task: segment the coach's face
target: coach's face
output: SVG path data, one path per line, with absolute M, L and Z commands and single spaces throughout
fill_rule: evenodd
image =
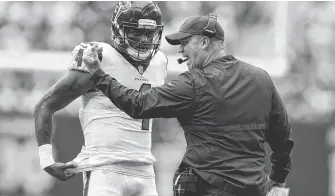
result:
M 190 70 L 194 68 L 201 68 L 204 61 L 206 57 L 206 53 L 204 49 L 203 40 L 204 36 L 198 35 L 193 35 L 184 39 L 180 40 L 181 43 L 179 49 L 179 53 L 182 53 L 182 56 L 188 58 L 189 58 L 187 62 L 188 69 Z

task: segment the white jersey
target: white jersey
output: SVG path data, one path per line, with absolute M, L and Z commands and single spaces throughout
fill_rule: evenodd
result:
M 114 105 L 102 92 L 96 90 L 82 95 L 82 100 L 81 107 L 79 111 L 79 118 L 83 130 L 85 141 L 85 146 L 75 160 L 79 165 L 78 170 L 83 171 L 92 170 L 101 167 L 114 168 L 117 164 L 118 170 L 125 172 L 131 172 L 126 169 L 129 165 L 152 165 L 156 159 L 151 152 L 151 144 L 152 120 L 146 119 L 133 119 Z M 103 48 L 101 67 L 105 72 L 109 74 L 127 87 L 141 91 L 147 90 L 151 87 L 162 85 L 164 84 L 164 80 L 167 75 L 167 57 L 160 51 L 154 56 L 146 70 L 142 74 L 111 46 L 105 43 L 99 43 Z M 87 71 L 83 61 L 80 67 L 75 60 L 78 49 L 73 51 L 74 61 L 70 69 L 74 69 Z

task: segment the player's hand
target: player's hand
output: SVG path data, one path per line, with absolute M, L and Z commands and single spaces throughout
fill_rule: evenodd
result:
M 54 163 L 54 164 L 47 167 L 44 170 L 52 176 L 62 181 L 65 181 L 75 176 L 75 173 L 70 173 L 66 171 L 67 169 L 71 168 L 75 168 L 76 166 L 76 164 L 72 162 L 68 162 L 70 163 Z
M 99 68 L 100 70 L 100 61 L 98 55 L 98 53 L 101 53 L 103 49 L 103 48 L 96 43 L 95 43 L 91 46 L 89 43 L 86 49 L 85 47 L 83 54 L 83 58 L 82 58 L 85 63 L 87 68 L 91 74 L 92 74 L 98 70 Z

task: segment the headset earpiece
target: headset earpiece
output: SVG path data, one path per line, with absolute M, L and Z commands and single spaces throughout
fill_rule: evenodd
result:
M 216 36 L 216 32 L 215 27 L 217 19 L 217 15 L 216 15 L 212 13 L 211 14 L 210 12 L 209 17 L 208 23 L 206 27 L 204 27 L 203 32 L 204 35 L 210 37 L 211 37 L 211 38 Z

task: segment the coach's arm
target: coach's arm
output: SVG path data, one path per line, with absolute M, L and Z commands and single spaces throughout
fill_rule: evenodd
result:
M 134 89 L 130 89 L 121 84 L 117 80 L 106 73 L 100 68 L 100 61 L 98 58 L 98 51 L 103 49 L 97 43 L 92 46 L 88 46 L 83 53 L 83 60 L 85 63 L 87 69 L 92 75 L 91 79 L 94 83 L 96 88 L 103 92 L 113 103 L 113 104 L 133 118 L 137 119 L 154 118 L 169 118 L 190 115 L 195 104 L 195 90 L 193 78 L 189 71 L 178 76 L 178 78 L 167 84 L 158 87 L 154 87 L 144 92 L 140 92 Z
M 277 183 L 281 183 L 285 184 L 286 178 L 291 170 L 292 160 L 291 162 L 292 151 L 294 144 L 292 136 L 290 123 L 288 119 L 288 116 L 283 103 L 273 83 L 272 84 L 272 99 L 270 116 L 268 129 L 266 133 L 266 139 L 270 146 L 273 152 L 271 156 L 272 169 L 269 178 Z
M 186 115 L 190 115 L 195 101 L 195 93 L 194 86 L 191 74 L 187 72 L 179 75 L 177 79 L 172 81 L 167 84 L 160 86 L 151 88 L 144 92 L 140 92 L 134 89 L 130 89 L 121 84 L 114 78 L 104 72 L 103 70 L 99 69 L 93 73 L 91 79 L 94 83 L 96 88 L 103 92 L 113 103 L 115 105 L 133 118 L 139 119 L 150 118 L 171 118 Z

